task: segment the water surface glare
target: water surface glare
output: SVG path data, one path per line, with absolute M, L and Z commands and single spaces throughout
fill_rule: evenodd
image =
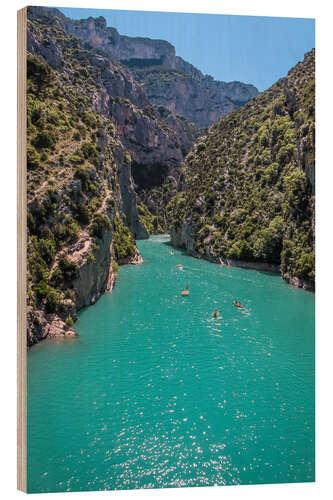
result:
M 46 492 L 163 487 L 294 482 L 314 481 L 314 294 L 287 286 L 279 276 L 255 271 L 224 267 L 189 257 L 170 246 L 166 236 L 157 236 L 137 243 L 144 259 L 143 265 L 121 267 L 113 294 L 105 294 L 95 305 L 82 311 L 76 324 L 78 338 L 42 342 L 28 352 L 28 492 Z M 180 292 L 188 282 L 191 295 L 183 297 Z M 238 309 L 231 304 L 234 299 L 241 301 L 245 309 Z M 217 307 L 221 315 L 214 320 L 212 313 Z M 176 267 L 179 262 L 183 265 L 183 271 Z

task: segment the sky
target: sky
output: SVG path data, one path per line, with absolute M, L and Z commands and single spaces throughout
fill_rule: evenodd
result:
M 175 46 L 176 54 L 192 64 L 204 73 L 213 76 L 216 80 L 227 81 L 239 81 L 255 85 L 262 92 L 288 73 L 289 69 L 303 59 L 305 53 L 315 47 L 315 19 L 261 17 L 255 16 L 242 16 L 134 11 L 69 8 L 59 8 L 66 16 L 75 19 L 104 16 L 108 26 L 115 27 L 121 35 L 135 36 L 166 40 Z

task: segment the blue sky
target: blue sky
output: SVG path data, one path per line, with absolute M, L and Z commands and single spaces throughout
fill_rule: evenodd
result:
M 253 84 L 261 91 L 266 89 L 280 78 L 286 75 L 290 68 L 303 59 L 305 53 L 315 46 L 315 21 L 311 19 L 245 16 L 154 12 L 69 8 L 58 8 L 67 16 L 73 19 L 104 16 L 108 26 L 115 27 L 121 35 L 146 37 L 167 40 L 175 46 L 177 55 L 191 63 L 203 72 L 223 81 L 240 81 Z

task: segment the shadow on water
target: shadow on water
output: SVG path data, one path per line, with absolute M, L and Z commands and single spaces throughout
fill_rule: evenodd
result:
M 163 241 L 162 244 L 172 248 L 176 250 L 183 256 L 191 257 L 196 259 L 200 261 L 205 261 L 220 266 L 219 262 L 213 262 L 208 259 L 197 257 L 187 253 L 186 249 L 172 245 L 169 234 L 164 234 L 162 235 L 158 235 L 170 238 L 167 241 Z M 267 270 L 259 269 L 253 269 L 244 267 L 232 266 L 222 266 L 229 268 L 236 268 L 244 270 L 249 270 L 257 272 L 268 277 L 275 277 L 279 274 L 281 279 L 286 286 L 291 287 L 296 289 L 299 287 L 293 287 L 284 280 L 280 274 L 280 271 L 275 271 L 277 272 Z M 304 289 L 304 291 L 311 293 L 309 294 L 314 294 L 313 290 Z
M 160 235 L 170 238 L 166 241 L 163 241 L 162 244 L 172 248 L 173 249 L 175 249 L 180 253 L 185 256 L 187 256 L 191 257 L 191 255 L 187 253 L 186 249 L 172 245 L 170 237 L 171 236 L 166 234 L 164 235 Z M 200 259 L 198 258 L 198 260 L 202 260 Z

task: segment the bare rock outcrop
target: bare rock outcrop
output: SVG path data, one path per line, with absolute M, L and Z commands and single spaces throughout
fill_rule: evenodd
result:
M 30 18 L 40 20 L 49 25 L 54 24 L 68 34 L 81 40 L 92 48 L 110 55 L 112 59 L 120 62 L 129 69 L 137 81 L 142 82 L 146 94 L 151 104 L 162 105 L 200 127 L 209 126 L 219 118 L 236 109 L 250 100 L 258 94 L 258 90 L 252 85 L 236 81 L 232 82 L 223 82 L 214 80 L 211 76 L 205 75 L 191 64 L 176 55 L 175 47 L 167 41 L 138 37 L 121 36 L 115 28 L 107 26 L 106 21 L 103 17 L 74 20 L 67 18 L 58 10 L 34 7 L 29 9 Z M 61 68 L 61 57 L 57 46 L 52 42 L 52 50 L 48 59 Z M 42 55 L 48 49 L 42 48 Z

